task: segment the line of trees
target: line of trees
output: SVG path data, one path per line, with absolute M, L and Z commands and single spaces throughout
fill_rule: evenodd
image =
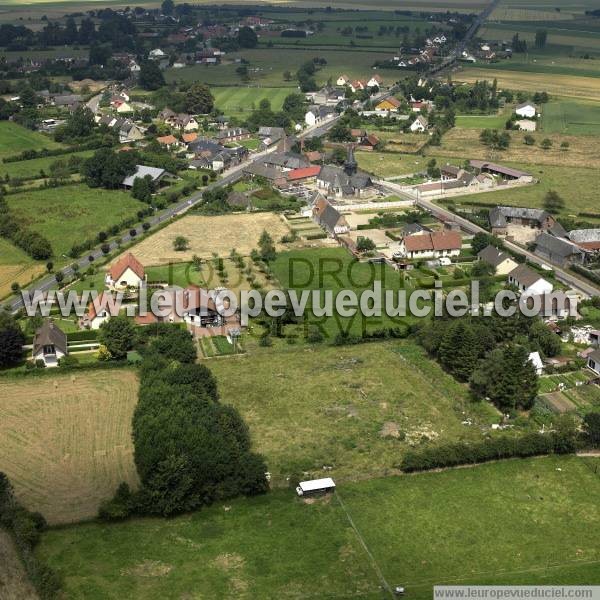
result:
M 139 399 L 133 419 L 134 458 L 141 483 L 140 489 L 133 494 L 124 483 L 119 488 L 114 498 L 100 507 L 100 517 L 107 519 L 124 518 L 131 514 L 154 514 L 166 516 L 198 509 L 215 501 L 242 495 L 253 495 L 268 492 L 265 461 L 261 456 L 252 452 L 248 428 L 236 410 L 220 402 L 215 378 L 207 367 L 196 363 L 196 348 L 189 332 L 177 326 L 162 324 L 145 331 L 147 338 L 140 349 L 144 357 L 141 365 Z

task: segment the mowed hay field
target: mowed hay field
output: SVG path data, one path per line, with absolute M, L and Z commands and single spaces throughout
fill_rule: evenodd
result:
M 145 266 L 191 261 L 194 254 L 204 258 L 210 257 L 215 253 L 222 257 L 228 256 L 234 247 L 241 255 L 248 255 L 257 245 L 260 236 L 265 229 L 272 237 L 278 248 L 283 247 L 277 242 L 290 230 L 281 217 L 277 214 L 265 212 L 249 214 L 245 213 L 213 216 L 187 215 L 150 236 L 130 250 Z M 189 240 L 189 250 L 177 252 L 173 248 L 173 242 L 177 236 L 183 236 Z
M 13 245 L 6 239 L 0 238 L 0 298 L 5 297 L 11 293 L 11 283 L 16 282 L 23 286 L 45 271 L 44 264 L 35 262 L 26 254 L 21 250 Z
M 578 98 L 592 100 L 600 99 L 600 78 L 556 74 L 524 72 L 496 69 L 469 68 L 456 73 L 455 79 L 470 83 L 480 80 L 490 80 L 497 79 L 499 89 L 521 90 L 531 92 L 546 90 L 551 96 L 561 96 L 567 94 L 572 98 Z
M 494 151 L 494 156 L 490 156 L 490 150 L 480 142 L 479 138 L 481 131 L 474 129 L 462 129 L 454 128 L 444 135 L 441 146 L 430 149 L 436 156 L 462 159 L 467 158 L 490 160 L 497 162 L 510 162 L 527 164 L 572 167 L 600 168 L 600 137 L 551 134 L 537 132 L 532 134 L 535 141 L 534 145 L 529 146 L 524 143 L 526 133 L 518 131 L 510 131 L 511 141 L 509 148 L 503 151 Z M 540 148 L 540 142 L 547 137 L 552 141 L 552 147 L 547 150 Z M 568 151 L 560 148 L 561 142 L 569 142 Z
M 0 378 L 0 470 L 6 473 L 14 485 L 16 496 L 28 509 L 41 512 L 51 524 L 67 523 L 95 517 L 100 502 L 111 497 L 119 484 L 124 481 L 135 487 L 138 481 L 132 453 L 131 422 L 133 411 L 137 401 L 137 377 L 132 371 L 115 369 L 110 371 L 97 372 L 89 371 L 70 375 L 48 374 L 24 379 Z
M 599 460 L 554 456 L 523 460 L 515 459 L 467 468 L 349 483 L 338 482 L 336 495 L 303 501 L 291 489 L 277 490 L 261 497 L 236 499 L 171 519 L 134 519 L 117 524 L 88 523 L 46 532 L 36 553 L 63 577 L 66 597 L 90 600 L 162 600 L 166 598 L 193 599 L 288 600 L 304 598 L 379 600 L 389 598 L 375 569 L 376 564 L 389 585 L 405 585 L 407 599 L 432 600 L 434 584 L 525 585 L 600 584 L 600 507 L 597 500 L 600 489 L 600 478 L 593 472 Z M 350 515 L 370 554 L 366 552 L 346 515 Z

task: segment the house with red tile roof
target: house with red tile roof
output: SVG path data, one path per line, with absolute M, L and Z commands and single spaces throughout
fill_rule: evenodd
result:
M 112 265 L 106 276 L 106 283 L 109 288 L 115 290 L 123 290 L 131 288 L 138 288 L 144 285 L 146 280 L 145 270 L 143 266 L 135 257 L 132 253 L 128 253 Z
M 119 311 L 114 298 L 111 294 L 101 293 L 93 301 L 88 304 L 87 311 L 81 323 L 85 328 L 97 330 L 103 323 L 107 321 L 113 316 L 117 316 Z
M 318 176 L 321 170 L 321 165 L 312 165 L 308 167 L 294 169 L 286 173 L 288 182 L 297 182 L 311 180 L 316 180 L 317 174 Z
M 400 245 L 399 252 L 403 257 L 413 259 L 436 258 L 444 257 L 459 256 L 462 243 L 462 238 L 460 233 L 456 231 L 440 231 L 436 232 L 423 233 L 415 235 L 409 235 L 404 237 Z

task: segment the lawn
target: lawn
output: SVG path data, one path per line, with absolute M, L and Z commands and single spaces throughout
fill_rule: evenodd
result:
M 10 121 L 0 121 L 0 158 L 21 153 L 26 150 L 38 150 L 44 148 L 57 148 L 61 145 L 56 143 L 49 137 L 37 132 L 32 131 Z
M 51 242 L 56 262 L 62 262 L 61 256 L 68 253 L 73 245 L 96 236 L 98 232 L 120 223 L 127 218 L 136 217 L 136 213 L 147 205 L 134 199 L 124 191 L 92 189 L 82 184 L 27 192 L 7 196 L 7 201 L 11 210 L 20 221 L 29 228 L 40 233 Z
M 503 114 L 496 114 L 494 115 L 458 115 L 456 118 L 456 127 L 466 129 L 503 129 L 509 115 Z
M 241 268 L 230 259 L 224 258 L 223 263 L 226 275 L 225 279 L 220 277 L 213 259 L 204 259 L 199 272 L 193 264 L 188 262 L 178 263 L 172 263 L 165 265 L 153 266 L 146 268 L 149 283 L 167 283 L 185 288 L 191 285 L 201 286 L 207 289 L 215 289 L 223 286 L 236 293 L 242 290 L 247 290 L 251 288 L 251 284 L 248 280 L 249 274 L 245 271 L 250 268 L 252 281 L 265 288 L 270 288 L 271 284 L 267 281 L 265 277 L 249 259 L 244 259 L 244 266 Z
M 96 515 L 99 503 L 112 496 L 119 483 L 125 480 L 134 486 L 137 482 L 137 474 L 132 460 L 131 419 L 137 399 L 137 378 L 132 371 L 114 369 L 110 371 L 81 372 L 69 375 L 44 373 L 38 377 L 14 378 L 6 376 L 0 379 L 0 470 L 8 475 L 15 488 L 17 498 L 30 510 L 42 512 L 49 522 L 53 524 L 71 522 L 92 518 Z
M 355 157 L 360 168 L 378 177 L 387 178 L 415 173 L 426 169 L 427 159 L 419 155 L 415 155 L 385 152 L 356 152 Z
M 375 564 L 389 586 L 404 585 L 410 598 L 431 599 L 433 584 L 600 584 L 598 537 L 600 530 L 600 507 L 595 500 L 600 492 L 600 479 L 593 471 L 593 461 L 574 457 L 552 457 L 499 462 L 465 469 L 339 484 L 335 496 L 307 502 L 296 498 L 292 490 L 282 490 L 260 497 L 219 503 L 200 512 L 171 519 L 138 519 L 111 525 L 92 523 L 52 530 L 44 534 L 37 553 L 62 575 L 67 597 L 90 600 L 127 598 L 149 600 L 167 598 L 361 598 L 374 600 L 386 597 Z M 360 533 L 370 556 L 359 542 Z M 348 515 L 352 518 L 357 530 L 351 528 Z
M 393 472 L 404 450 L 425 440 L 475 438 L 492 423 L 500 420 L 497 411 L 487 403 L 471 403 L 467 388 L 445 373 L 415 342 L 405 340 L 342 347 L 276 344 L 271 348 L 251 348 L 245 356 L 234 359 L 210 361 L 209 367 L 217 379 L 222 401 L 237 408 L 250 428 L 254 448 L 265 456 L 274 486 L 285 485 L 287 477 L 297 474 L 320 477 L 324 466 L 330 466 L 332 474 L 345 480 L 377 476 Z M 468 416 L 476 424 L 470 427 L 461 424 Z
M 560 100 L 556 101 L 552 101 L 543 107 L 542 118 L 542 131 L 545 133 L 555 133 L 575 135 L 600 135 L 600 104 L 577 102 L 566 100 Z

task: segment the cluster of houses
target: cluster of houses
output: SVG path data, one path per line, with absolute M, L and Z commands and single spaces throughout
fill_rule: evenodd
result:
M 259 178 L 267 181 L 275 187 L 293 192 L 295 188 L 302 186 L 308 189 L 317 190 L 325 196 L 338 199 L 345 198 L 362 198 L 375 193 L 376 189 L 373 181 L 370 175 L 359 169 L 355 159 L 352 145 L 348 149 L 348 156 L 343 166 L 311 164 L 308 156 L 291 152 L 281 151 L 264 155 L 260 160 L 256 160 L 247 165 L 243 170 L 244 174 L 250 178 Z
M 499 186 L 513 186 L 533 183 L 534 179 L 531 174 L 514 168 L 482 160 L 469 160 L 468 169 L 450 164 L 440 166 L 440 179 L 417 185 L 413 187 L 419 198 L 435 198 L 467 194 L 482 191 L 490 190 Z
M 440 47 L 448 41 L 444 34 L 440 34 L 426 39 L 424 47 L 420 48 L 401 48 L 400 53 L 391 59 L 391 63 L 398 68 L 408 68 L 415 67 L 422 64 L 429 64 L 433 61 L 435 56 L 438 52 Z M 405 52 L 412 55 L 410 58 L 404 56 Z
M 191 285 L 186 288 L 156 284 L 161 293 L 161 317 L 150 312 L 134 317 L 135 324 L 143 326 L 161 322 L 170 323 L 184 323 L 194 336 L 216 335 L 239 336 L 240 321 L 238 316 L 223 317 L 217 309 L 214 296 L 207 290 Z M 119 314 L 119 306 L 115 301 L 114 293 L 136 295 L 142 287 L 148 287 L 146 271 L 138 259 L 129 252 L 113 264 L 105 274 L 105 285 L 107 289 L 88 304 L 85 314 L 80 320 L 80 328 L 96 330 L 111 318 Z M 46 320 L 34 335 L 32 347 L 32 361 L 42 361 L 46 367 L 55 367 L 59 365 L 59 361 L 69 353 L 67 335 L 51 320 Z
M 584 265 L 597 260 L 600 250 L 600 229 L 578 229 L 567 232 L 554 216 L 545 210 L 521 207 L 505 206 L 498 206 L 490 210 L 488 218 L 490 227 L 493 234 L 519 242 L 532 244 L 535 254 L 541 258 L 561 267 L 566 267 L 572 264 Z

